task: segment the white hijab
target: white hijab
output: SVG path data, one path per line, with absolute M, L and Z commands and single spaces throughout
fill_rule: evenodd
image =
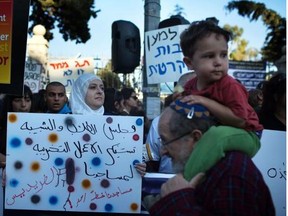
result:
M 95 110 L 92 109 L 86 104 L 85 99 L 88 88 L 90 83 L 94 80 L 101 80 L 102 82 L 101 78 L 91 73 L 86 73 L 88 74 L 83 74 L 77 78 L 77 79 L 73 84 L 72 89 L 69 100 L 71 110 L 73 114 L 94 114 L 103 115 L 104 113 L 104 106 L 102 105 L 99 109 Z

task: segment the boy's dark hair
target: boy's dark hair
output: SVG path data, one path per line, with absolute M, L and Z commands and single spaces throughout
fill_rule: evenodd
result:
M 210 20 L 205 20 L 201 21 L 196 21 L 190 24 L 190 26 L 181 33 L 180 38 L 180 44 L 183 54 L 188 57 L 192 57 L 195 51 L 195 45 L 197 41 L 205 37 L 211 35 L 209 34 L 214 33 L 218 35 L 223 35 L 227 42 L 228 43 L 232 38 L 232 33 L 228 31 L 227 31 L 220 27 L 214 22 Z

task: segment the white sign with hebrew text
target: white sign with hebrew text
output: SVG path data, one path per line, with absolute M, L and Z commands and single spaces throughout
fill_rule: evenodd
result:
M 188 27 L 188 25 L 178 25 L 165 28 L 149 31 L 145 33 L 145 46 L 146 66 L 147 78 L 148 84 L 152 84 L 166 82 L 173 82 L 178 80 L 182 73 L 185 73 L 189 70 L 183 61 L 183 56 L 182 51 L 180 45 L 180 35 L 182 31 Z

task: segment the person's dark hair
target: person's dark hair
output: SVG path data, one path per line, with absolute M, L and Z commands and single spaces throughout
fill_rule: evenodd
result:
M 31 101 L 31 108 L 30 112 L 33 112 L 33 94 L 29 86 L 25 85 L 24 84 L 23 94 L 21 95 L 8 95 L 10 94 L 5 95 L 4 99 L 3 100 L 3 108 L 2 112 L 0 116 L 0 128 L 6 128 L 7 118 L 7 116 L 8 112 L 12 112 L 14 111 L 13 108 L 12 103 L 14 99 L 19 98 L 25 97 L 29 97 Z
M 125 87 L 121 89 L 121 93 L 123 97 L 123 99 L 127 100 L 128 99 L 130 98 L 133 92 L 135 92 L 135 90 L 133 88 Z
M 123 99 L 123 95 L 122 95 L 121 91 L 117 90 L 115 93 L 114 97 L 114 101 L 120 103 Z
M 6 95 L 4 99 L 4 103 L 6 106 L 6 112 L 13 112 L 12 101 L 17 98 L 28 97 L 31 99 L 32 103 L 31 109 L 33 106 L 33 94 L 30 88 L 28 87 L 30 86 L 24 85 L 23 94 L 21 95 Z
M 105 113 L 106 112 L 110 114 L 113 114 L 117 112 L 117 111 L 114 104 L 115 100 L 115 97 L 116 89 L 111 87 L 112 88 L 107 88 L 104 90 L 105 96 L 104 104 L 103 105 L 105 109 Z
M 232 39 L 232 33 L 220 27 L 214 22 L 208 20 L 203 21 L 205 20 L 201 21 L 192 22 L 188 28 L 183 31 L 180 35 L 180 44 L 183 54 L 188 57 L 192 57 L 195 51 L 195 46 L 197 42 L 205 37 L 209 36 L 212 32 L 218 35 L 222 35 L 226 39 L 227 43 Z
M 260 112 L 267 113 L 272 112 L 270 113 L 274 113 L 274 112 L 277 107 L 276 105 L 278 104 L 281 99 L 286 93 L 286 74 L 284 73 L 276 73 L 276 74 L 272 76 L 269 80 L 264 83 L 263 88 L 263 101 L 262 108 Z
M 60 86 L 64 87 L 65 92 L 66 94 L 66 89 L 64 85 L 60 82 L 56 81 L 55 81 L 48 83 L 46 87 L 47 90 L 49 86 Z
M 37 113 L 45 113 L 47 112 L 47 108 L 46 103 L 44 97 L 46 96 L 44 96 L 46 92 L 46 90 L 44 89 L 40 89 L 38 92 L 33 94 L 33 111 Z

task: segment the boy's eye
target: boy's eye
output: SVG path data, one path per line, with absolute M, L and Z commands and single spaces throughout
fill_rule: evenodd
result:
M 210 54 L 206 54 L 208 55 L 204 55 L 204 58 L 213 58 L 214 55 Z

